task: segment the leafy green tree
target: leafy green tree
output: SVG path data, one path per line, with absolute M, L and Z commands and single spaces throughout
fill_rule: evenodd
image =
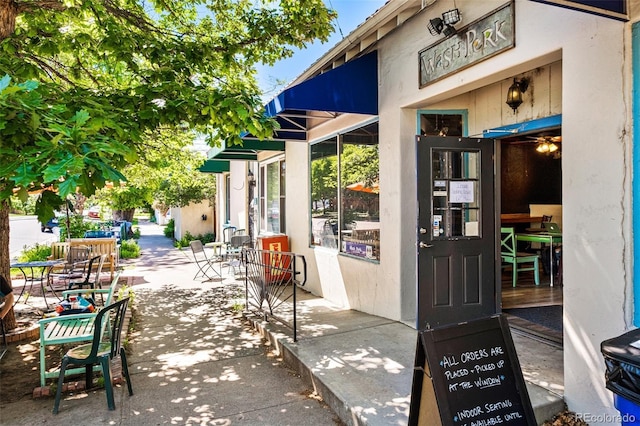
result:
M 259 138 L 268 138 L 276 125 L 275 121 L 264 117 L 254 69 L 256 62 L 271 63 L 291 55 L 292 49 L 317 39 L 326 40 L 331 30 L 330 21 L 335 15 L 319 0 L 256 1 L 252 0 L 170 0 L 142 2 L 125 0 L 9 0 L 0 2 L 0 141 L 0 273 L 9 277 L 9 199 L 15 188 L 23 200 L 31 189 L 44 189 L 36 205 L 36 213 L 41 221 L 48 220 L 67 197 L 77 192 L 89 196 L 110 181 L 116 185 L 126 177 L 120 171 L 139 157 L 145 133 L 161 126 L 185 126 L 209 135 L 211 145 L 223 139 L 228 144 L 241 144 L 240 133 L 247 130 Z M 9 329 L 16 325 L 11 313 L 6 322 Z
M 105 188 L 99 192 L 99 197 L 106 205 L 115 210 L 118 219 L 132 221 L 134 210 L 154 204 L 166 213 L 169 207 L 184 207 L 193 202 L 199 202 L 206 199 L 213 201 L 215 194 L 215 178 L 210 174 L 200 173 L 199 168 L 206 159 L 204 154 L 191 150 L 195 134 L 185 129 L 164 127 L 146 137 L 145 148 L 138 161 L 122 170 L 128 182 L 117 187 Z

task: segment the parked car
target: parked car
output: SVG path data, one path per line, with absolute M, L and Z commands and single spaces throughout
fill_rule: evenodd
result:
M 88 210 L 87 215 L 90 218 L 99 219 L 100 217 L 100 207 L 98 206 L 93 206 Z
M 41 232 L 51 232 L 53 233 L 54 228 L 59 226 L 59 221 L 57 217 L 53 217 L 53 218 L 49 220 L 46 224 L 41 224 Z

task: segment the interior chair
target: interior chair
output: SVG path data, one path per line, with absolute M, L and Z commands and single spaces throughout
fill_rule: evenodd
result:
M 241 263 L 242 249 L 250 246 L 251 239 L 249 235 L 232 235 L 230 242 L 226 249 L 225 254 L 225 259 L 227 263 L 228 268 L 233 268 L 234 276 L 236 272 L 236 268 L 240 269 Z
M 196 263 L 198 267 L 194 280 L 205 277 L 209 280 L 213 279 L 216 275 L 221 278 L 221 274 L 216 270 L 214 266 L 220 259 L 212 257 L 208 257 L 200 240 L 194 240 L 189 243 Z
M 128 296 L 108 306 L 99 311 L 94 322 L 94 333 L 92 342 L 71 349 L 63 356 L 58 381 L 53 413 L 58 414 L 65 372 L 69 365 L 85 365 L 86 390 L 91 388 L 93 379 L 93 365 L 101 364 L 109 411 L 115 409 L 111 371 L 111 360 L 120 354 L 122 373 L 126 380 L 129 394 L 133 395 L 132 388 L 125 351 L 121 344 L 123 323 L 129 300 Z
M 533 271 L 535 285 L 539 285 L 539 255 L 528 253 L 519 253 L 517 250 L 514 228 L 501 227 L 501 250 L 502 268 L 511 267 L 512 269 L 512 286 L 516 288 L 518 273 L 524 271 Z M 529 263 L 532 266 L 524 266 Z

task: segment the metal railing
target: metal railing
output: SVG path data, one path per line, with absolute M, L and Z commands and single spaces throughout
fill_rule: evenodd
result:
M 245 269 L 245 295 L 246 309 L 262 316 L 266 322 L 271 318 L 292 329 L 294 342 L 297 340 L 296 287 L 305 285 L 307 277 L 307 266 L 304 256 L 289 252 L 274 251 L 245 248 L 242 253 L 242 259 Z

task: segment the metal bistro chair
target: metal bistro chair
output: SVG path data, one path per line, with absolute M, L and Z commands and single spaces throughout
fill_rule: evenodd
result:
M 49 274 L 49 279 L 51 279 L 51 284 L 53 284 L 53 279 L 56 279 L 64 281 L 68 287 L 70 281 L 74 279 L 78 279 L 83 277 L 87 268 L 87 265 L 90 259 L 90 248 L 86 246 L 79 246 L 77 247 L 69 247 L 64 264 L 61 271 L 55 271 Z
M 68 290 L 72 290 L 74 287 L 82 289 L 86 287 L 92 289 L 102 289 L 100 278 L 105 260 L 108 255 L 102 254 L 91 258 L 85 271 L 85 275 L 83 281 L 69 281 Z M 101 301 L 104 303 L 103 296 L 104 295 L 100 294 Z M 95 294 L 92 294 L 92 297 L 95 301 Z M 97 267 L 94 267 L 97 261 Z
M 97 314 L 94 324 L 94 333 L 92 343 L 79 346 L 68 351 L 63 357 L 59 375 L 55 401 L 53 411 L 54 415 L 58 413 L 65 373 L 68 365 L 85 365 L 86 390 L 91 388 L 93 377 L 93 365 L 101 364 L 109 411 L 115 409 L 111 371 L 111 360 L 118 355 L 120 355 L 123 376 L 126 378 L 129 395 L 133 395 L 132 388 L 125 351 L 121 344 L 123 323 L 129 300 L 127 297 L 104 308 Z
M 535 285 L 539 285 L 539 267 L 538 262 L 539 256 L 535 254 L 525 253 L 518 253 L 517 251 L 514 228 L 501 227 L 501 248 L 502 268 L 511 266 L 512 270 L 512 286 L 516 287 L 518 272 L 523 271 L 533 271 Z M 528 263 L 532 264 L 532 266 L 526 267 L 520 265 Z
M 221 278 L 221 274 L 215 269 L 214 265 L 219 259 L 207 256 L 202 243 L 200 240 L 192 240 L 190 244 L 194 258 L 199 269 L 193 279 L 195 280 L 202 277 L 206 277 L 208 280 L 212 280 L 216 275 Z M 215 275 L 211 274 L 212 270 Z
M 85 272 L 84 276 L 82 281 L 70 281 L 68 287 L 69 290 L 73 289 L 74 286 L 78 288 L 88 288 L 95 289 L 97 285 L 99 289 L 100 287 L 99 280 L 102 269 L 106 255 L 100 255 L 92 257 L 89 261 L 88 265 L 84 272 Z M 95 271 L 93 270 L 95 265 Z
M 242 249 L 250 245 L 251 239 L 249 235 L 233 235 L 227 248 L 224 255 L 227 263 L 228 268 L 233 268 L 234 274 L 236 274 L 236 267 L 240 270 L 241 262 Z

